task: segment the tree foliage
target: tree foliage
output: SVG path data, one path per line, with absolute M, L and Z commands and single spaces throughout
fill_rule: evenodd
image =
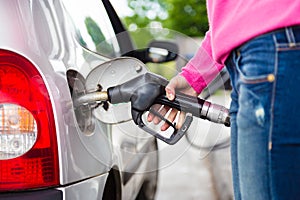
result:
M 131 8 L 133 12 L 133 16 L 128 16 L 125 18 L 126 24 L 130 24 L 134 23 L 135 24 L 140 28 L 145 27 L 152 21 L 161 21 L 166 19 L 168 15 L 167 14 L 166 6 L 165 5 L 164 0 L 128 0 L 128 4 L 129 8 Z
M 126 25 L 135 24 L 138 28 L 146 27 L 149 23 L 153 21 L 158 21 L 164 26 L 162 27 L 174 30 L 189 36 L 203 36 L 208 29 L 208 24 L 206 8 L 206 0 L 142 0 L 128 0 L 128 5 L 133 11 L 133 15 L 125 18 Z
M 164 27 L 178 31 L 189 36 L 203 36 L 208 29 L 208 24 L 206 6 L 206 0 L 165 0 L 167 3 L 168 16 L 169 15 L 168 19 L 162 22 Z

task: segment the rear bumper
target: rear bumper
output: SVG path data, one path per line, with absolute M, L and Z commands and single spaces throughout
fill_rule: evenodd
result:
M 62 200 L 81 200 L 85 199 L 90 200 L 95 200 L 102 199 L 102 196 L 104 191 L 106 180 L 108 176 L 108 173 L 105 173 L 79 182 L 77 183 L 71 184 L 67 186 L 59 188 L 57 189 L 62 191 L 64 196 Z
M 38 190 L 35 191 L 0 193 L 0 199 L 3 200 L 32 200 L 36 199 L 51 200 L 83 200 L 81 199 L 95 200 L 102 199 L 102 197 L 107 177 L 108 177 L 108 173 L 97 176 L 72 184 L 54 189 Z
M 63 199 L 63 195 L 62 191 L 57 190 L 53 189 L 48 189 L 50 190 L 44 190 L 25 192 L 20 192 L 10 193 L 0 194 L 0 199 L 3 200 L 21 200 L 19 199 L 26 200 L 40 199 L 47 200 L 61 200 Z

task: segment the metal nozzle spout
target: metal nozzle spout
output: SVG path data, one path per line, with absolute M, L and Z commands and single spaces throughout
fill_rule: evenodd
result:
M 215 104 L 211 104 L 208 111 L 207 115 L 207 119 L 208 119 L 213 122 L 223 124 L 228 127 L 230 126 L 230 119 L 229 110 L 223 106 Z
M 93 104 L 100 101 L 107 101 L 108 99 L 108 95 L 106 91 L 103 91 L 99 92 L 94 92 L 85 94 L 79 97 L 74 100 L 74 106 L 77 107 L 81 105 Z

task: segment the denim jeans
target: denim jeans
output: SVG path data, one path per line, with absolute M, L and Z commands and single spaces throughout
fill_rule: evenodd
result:
M 226 62 L 226 66 L 229 71 L 233 88 L 231 96 L 232 100 L 230 111 L 231 117 L 231 152 L 235 200 L 271 200 L 300 199 L 300 26 L 295 26 L 276 30 L 253 39 L 244 44 L 232 52 Z

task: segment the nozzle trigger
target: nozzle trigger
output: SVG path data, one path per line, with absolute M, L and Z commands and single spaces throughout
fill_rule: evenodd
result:
M 188 129 L 191 124 L 193 119 L 192 114 L 188 113 L 187 112 L 186 117 L 182 126 L 180 129 L 176 129 L 176 128 L 175 124 L 172 123 L 166 119 L 158 113 L 152 113 L 161 118 L 162 118 L 162 120 L 168 123 L 174 130 L 170 137 L 163 136 L 164 132 L 161 133 L 157 132 L 150 128 L 144 123 L 142 118 L 143 112 L 138 111 L 134 109 L 131 110 L 132 114 L 133 120 L 140 128 L 149 133 L 155 137 L 167 143 L 168 144 L 172 145 L 176 143 L 181 139 Z

